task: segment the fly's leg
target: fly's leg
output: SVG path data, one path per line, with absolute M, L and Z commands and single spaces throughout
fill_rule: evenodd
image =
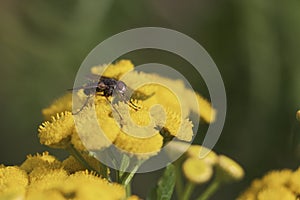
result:
M 109 105 L 110 103 L 115 112 L 119 115 L 120 119 L 120 126 L 122 129 L 124 122 L 123 118 L 120 113 L 115 107 L 112 102 L 107 98 L 109 97 L 106 97 L 106 99 L 109 103 Z
M 89 95 L 86 100 L 82 107 L 79 109 L 80 110 L 74 113 L 72 111 L 72 115 L 76 115 L 80 113 L 84 108 L 85 107 L 86 107 L 89 101 L 92 96 L 93 95 Z

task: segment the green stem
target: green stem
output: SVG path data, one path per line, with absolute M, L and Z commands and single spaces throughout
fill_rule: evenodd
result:
M 131 195 L 131 184 L 130 183 L 125 186 L 126 192 L 126 197 L 132 196 Z
M 87 169 L 91 171 L 96 171 L 98 174 L 98 172 L 91 167 L 86 161 L 82 155 L 77 151 L 72 144 L 69 144 L 67 148 L 68 152 L 73 156 Z
M 108 167 L 100 162 L 99 161 L 100 173 L 103 177 L 104 178 L 108 179 L 109 180 L 110 179 L 109 174 Z
M 181 168 L 180 163 L 176 162 L 174 163 L 175 165 L 175 171 L 176 179 L 176 183 L 175 188 L 176 186 L 176 193 L 179 200 L 180 197 L 183 193 L 183 182 L 181 174 Z
M 121 178 L 122 184 L 126 186 L 126 185 L 130 183 L 133 177 L 138 169 L 140 165 L 136 165 L 133 170 L 129 173 L 130 172 L 124 172 L 122 177 Z
M 194 183 L 190 182 L 188 182 L 185 188 L 183 195 L 182 200 L 189 200 L 190 197 L 194 189 L 195 185 Z
M 210 197 L 216 192 L 219 187 L 221 182 L 216 178 L 215 178 L 211 184 L 209 186 L 197 199 L 198 200 L 206 200 Z

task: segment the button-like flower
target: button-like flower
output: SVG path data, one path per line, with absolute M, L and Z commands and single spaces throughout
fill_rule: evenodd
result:
M 54 156 L 50 155 L 49 154 L 48 152 L 44 152 L 41 154 L 37 154 L 33 156 L 32 155 L 28 155 L 26 160 L 21 164 L 20 168 L 28 173 L 29 173 L 34 169 L 38 167 L 41 167 L 49 169 L 57 169 L 62 167 L 61 162 L 57 160 Z
M 242 179 L 244 175 L 244 171 L 242 167 L 236 162 L 230 158 L 226 156 L 222 155 L 219 155 L 218 161 L 217 164 L 217 172 L 220 180 L 221 179 L 223 181 L 236 181 Z
M 276 170 L 269 172 L 264 176 L 260 179 L 257 179 L 252 182 L 250 186 L 243 194 L 238 197 L 238 200 L 258 200 L 263 199 L 261 200 L 268 199 L 288 199 L 295 200 L 300 193 L 300 167 L 295 171 L 288 169 Z
M 2 197 L 2 199 L 23 199 L 25 195 L 26 189 L 27 186 L 29 182 L 28 177 L 25 171 L 22 170 L 18 167 L 13 167 L 10 166 L 6 167 L 1 167 L 0 170 L 0 197 Z
M 193 183 L 200 184 L 206 182 L 212 177 L 213 171 L 211 165 L 210 165 L 206 163 L 202 160 L 195 158 L 187 158 L 189 159 L 185 160 L 182 167 L 183 167 L 183 171 L 186 178 Z
M 41 144 L 42 144 L 56 148 L 65 148 L 69 142 L 71 138 L 72 132 L 73 134 L 74 124 L 73 117 L 71 112 L 66 111 L 61 113 L 57 113 L 56 116 L 52 116 L 51 121 L 47 121 L 45 122 L 41 125 L 40 126 L 38 130 L 39 132 L 39 136 Z

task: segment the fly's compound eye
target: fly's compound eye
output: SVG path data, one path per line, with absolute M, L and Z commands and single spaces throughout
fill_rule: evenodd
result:
M 116 88 L 118 91 L 119 92 L 122 94 L 126 92 L 126 84 L 124 82 L 120 81 L 117 82 L 117 87 Z

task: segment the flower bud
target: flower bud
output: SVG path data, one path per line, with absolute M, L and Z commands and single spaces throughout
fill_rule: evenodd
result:
M 196 158 L 188 158 L 183 164 L 183 171 L 185 176 L 189 181 L 194 183 L 196 184 L 200 184 L 206 182 L 212 177 L 213 171 L 211 165 L 206 164 L 204 161 Z

